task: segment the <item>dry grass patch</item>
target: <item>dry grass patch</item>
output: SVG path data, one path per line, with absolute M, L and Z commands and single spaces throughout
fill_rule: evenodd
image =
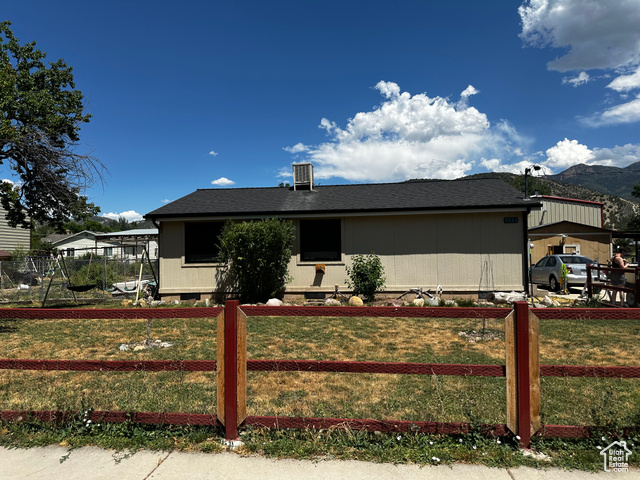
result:
M 448 355 L 453 351 L 490 357 L 493 363 L 504 358 L 504 322 L 499 320 L 488 320 L 486 326 L 489 331 L 497 332 L 500 338 L 472 343 L 460 336 L 460 332 L 482 329 L 482 320 L 456 319 L 333 318 L 319 317 L 300 318 L 296 317 L 248 317 L 248 357 L 258 359 L 302 359 L 360 361 L 386 361 L 390 362 L 425 361 Z
M 603 365 L 636 366 L 640 365 L 640 358 L 637 353 L 640 349 L 640 319 L 632 320 L 553 320 L 540 321 L 540 341 L 541 363 L 584 365 Z
M 171 358 L 192 359 L 196 358 L 215 359 L 216 324 L 214 319 L 154 319 L 151 324 L 151 338 L 172 342 L 175 347 L 139 353 L 123 352 L 119 350 L 121 344 L 146 340 L 147 320 L 100 320 L 68 319 L 66 320 L 22 320 L 0 321 L 0 358 L 45 359 L 122 360 L 140 358 L 150 359 Z
M 0 409 L 59 410 L 90 408 L 97 410 L 155 411 L 195 413 L 209 413 L 216 400 L 216 374 L 194 372 L 55 372 L 0 370 Z M 27 359 L 94 360 L 144 360 L 189 359 L 216 360 L 215 319 L 154 319 L 151 325 L 151 337 L 173 342 L 173 347 L 147 350 L 139 352 L 120 351 L 120 344 L 146 340 L 147 320 L 87 320 L 79 319 L 57 320 L 0 320 L 0 358 Z
M 279 372 L 248 372 L 248 410 L 251 415 L 306 416 L 424 421 L 462 421 L 503 423 L 505 414 L 505 378 L 368 374 Z M 504 320 L 486 320 L 484 326 L 492 335 L 491 339 L 473 342 L 459 334 L 482 331 L 484 321 L 476 319 L 437 319 L 248 317 L 248 357 L 254 359 L 302 359 L 472 364 L 504 364 Z M 215 374 L 200 372 L 141 372 L 119 373 L 81 372 L 32 372 L 0 371 L 0 409 L 76 409 L 88 407 L 95 409 L 211 413 L 215 411 Z M 216 359 L 215 319 L 159 319 L 152 322 L 152 338 L 173 342 L 174 347 L 140 352 L 119 352 L 119 344 L 145 340 L 146 320 L 0 320 L 0 358 L 97 359 L 111 360 Z M 610 365 L 637 365 L 636 353 L 640 347 L 640 321 L 542 320 L 541 325 L 542 363 Z M 640 403 L 640 384 L 633 380 L 571 379 L 543 379 L 542 390 L 544 420 L 548 423 L 587 424 L 614 416 L 632 421 Z
M 362 412 L 359 418 L 370 409 L 371 404 L 393 396 L 397 380 L 395 375 L 301 372 L 248 372 L 248 414 L 253 415 L 274 415 L 278 416 L 345 417 L 344 407 L 348 405 L 351 412 Z
M 196 376 L 183 372 L 59 372 L 15 371 L 0 371 L 0 409 L 7 410 L 84 410 L 88 409 L 99 410 L 202 413 L 215 413 L 216 397 L 216 375 L 197 372 Z

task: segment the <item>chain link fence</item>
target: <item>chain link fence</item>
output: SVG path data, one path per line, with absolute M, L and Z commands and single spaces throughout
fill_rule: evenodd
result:
M 20 260 L 0 261 L 0 302 L 42 302 L 46 296 L 47 300 L 63 300 L 92 299 L 105 301 L 136 296 L 138 288 L 154 295 L 157 290 L 157 260 L 148 260 L 144 258 L 109 258 L 87 254 L 79 257 L 26 257 Z

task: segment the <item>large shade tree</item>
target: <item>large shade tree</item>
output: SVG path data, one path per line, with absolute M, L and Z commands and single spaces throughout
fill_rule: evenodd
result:
M 99 209 L 81 194 L 89 186 L 103 178 L 104 167 L 95 157 L 77 152 L 80 126 L 90 120 L 90 115 L 84 113 L 83 94 L 75 88 L 72 70 L 62 59 L 45 64 L 46 53 L 35 48 L 35 41 L 21 45 L 10 28 L 11 21 L 0 22 L 0 162 L 11 169 L 19 180 L 13 183 L 0 181 L 0 202 L 7 212 L 7 219 L 12 226 L 21 225 L 28 226 L 30 218 L 39 222 L 47 222 L 58 228 L 71 218 L 85 218 L 98 213 Z

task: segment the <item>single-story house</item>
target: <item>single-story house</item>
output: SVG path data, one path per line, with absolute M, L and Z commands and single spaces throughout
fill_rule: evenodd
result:
M 20 227 L 10 227 L 6 219 L 6 210 L 0 205 L 0 260 L 9 259 L 13 251 L 19 248 L 23 249 L 26 251 L 30 250 L 31 246 L 31 229 Z
M 217 248 L 216 239 L 225 221 L 241 221 L 273 217 L 293 220 L 297 232 L 288 269 L 293 280 L 286 287 L 286 296 L 322 296 L 334 291 L 335 286 L 346 293 L 346 269 L 354 255 L 375 252 L 383 263 L 386 280 L 385 293 L 395 295 L 417 287 L 434 289 L 440 284 L 447 293 L 461 296 L 485 290 L 523 291 L 528 285 L 528 259 L 527 216 L 531 209 L 540 207 L 540 203 L 523 197 L 522 193 L 497 179 L 464 179 L 448 181 L 411 181 L 399 183 L 315 186 L 311 172 L 306 183 L 297 183 L 294 169 L 294 187 L 210 189 L 200 189 L 145 215 L 159 228 L 159 294 L 165 299 L 207 298 L 219 292 L 216 275 L 223 265 L 216 263 Z
M 43 239 L 49 242 L 66 257 L 80 256 L 92 252 L 109 258 L 128 259 L 126 260 L 139 259 L 142 255 L 143 249 L 147 249 L 150 259 L 156 259 L 158 250 L 157 241 L 158 229 L 134 229 L 125 231 L 104 233 L 99 233 L 88 231 L 84 231 L 74 234 L 52 234 Z
M 529 236 L 532 247 L 531 252 L 532 264 L 536 262 L 546 255 L 559 253 L 583 255 L 604 264 L 612 257 L 612 230 L 566 221 L 561 221 L 554 223 L 529 228 Z
M 530 197 L 540 202 L 542 206 L 539 210 L 532 211 L 529 215 L 529 235 L 531 246 L 531 261 L 533 265 L 546 255 L 557 253 L 570 253 L 582 255 L 605 264 L 612 254 L 612 231 L 604 228 L 604 203 L 577 199 L 540 195 Z
M 86 230 L 78 233 L 52 234 L 44 238 L 44 241 L 48 242 L 61 253 L 64 257 L 73 257 L 80 256 L 92 252 L 109 257 L 113 256 L 113 252 L 117 246 L 110 242 L 106 242 L 96 241 L 97 234 Z
M 157 241 L 158 235 L 158 229 L 153 228 L 151 229 L 134 229 L 116 232 L 102 233 L 96 233 L 96 242 L 110 242 L 114 244 L 111 256 L 115 258 L 126 258 L 128 259 L 141 257 L 145 248 L 151 260 L 157 259 L 158 251 L 158 245 Z

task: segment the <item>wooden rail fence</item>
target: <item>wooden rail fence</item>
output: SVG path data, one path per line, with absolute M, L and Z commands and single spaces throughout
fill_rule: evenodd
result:
M 91 419 L 107 422 L 129 421 L 160 424 L 223 425 L 227 441 L 238 439 L 238 427 L 249 425 L 283 428 L 323 428 L 338 427 L 376 431 L 420 432 L 449 434 L 470 432 L 473 426 L 468 423 L 362 419 L 255 416 L 247 415 L 246 383 L 248 371 L 279 371 L 372 373 L 426 375 L 488 376 L 506 378 L 506 424 L 491 424 L 480 426 L 485 433 L 501 436 L 511 434 L 519 436 L 521 446 L 529 447 L 532 435 L 555 437 L 583 437 L 591 435 L 592 426 L 540 425 L 540 376 L 579 377 L 640 378 L 640 367 L 539 365 L 539 319 L 638 319 L 640 314 L 637 309 L 573 309 L 561 308 L 531 309 L 526 302 L 517 302 L 513 308 L 350 307 L 242 306 L 236 301 L 228 301 L 223 308 L 125 309 L 0 309 L 0 318 L 25 319 L 103 319 L 196 318 L 209 317 L 217 319 L 217 360 L 115 361 L 10 359 L 0 359 L 0 370 L 133 371 L 217 371 L 217 414 L 94 411 Z M 505 365 L 432 364 L 428 363 L 246 359 L 247 316 L 378 317 L 407 318 L 496 318 L 505 320 Z M 0 411 L 0 420 L 17 420 L 31 418 L 50 421 L 71 416 L 78 412 L 38 411 Z

